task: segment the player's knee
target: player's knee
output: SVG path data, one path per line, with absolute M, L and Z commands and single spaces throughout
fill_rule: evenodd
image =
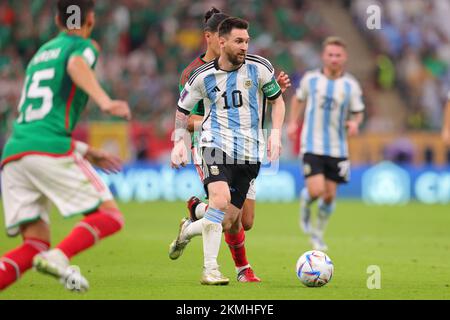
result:
M 222 223 L 222 227 L 224 232 L 230 232 L 232 228 L 232 222 L 228 219 L 224 219 Z
M 314 187 L 316 188 L 312 188 L 309 190 L 309 194 L 312 199 L 316 199 L 323 196 L 325 193 L 325 192 L 324 188 L 320 187 Z
M 254 219 L 243 219 L 242 222 L 242 226 L 244 230 L 244 231 L 248 231 L 252 229 L 254 221 L 252 220 Z
M 31 222 L 20 226 L 20 232 L 22 236 L 23 239 L 27 239 L 29 238 L 38 240 L 43 241 L 47 243 L 50 243 L 51 238 L 50 234 L 50 230 L 48 224 L 42 220 L 36 220 L 38 221 Z
M 224 212 L 228 209 L 230 202 L 231 199 L 228 197 L 224 195 L 216 195 L 215 197 L 210 199 L 210 206 L 214 208 L 223 212 Z
M 328 192 L 324 193 L 323 197 L 322 198 L 324 203 L 328 205 L 332 204 L 335 198 L 335 195 L 331 193 L 326 193 Z
M 222 224 L 224 232 L 236 234 L 234 233 L 238 233 L 241 227 L 241 223 L 235 219 L 234 220 L 231 218 L 225 218 L 223 224 Z
M 123 229 L 125 223 L 125 219 L 122 213 L 115 202 L 116 201 L 108 201 L 103 203 L 100 207 L 100 211 L 106 214 L 116 222 L 117 222 L 118 226 L 118 231 L 122 229 Z

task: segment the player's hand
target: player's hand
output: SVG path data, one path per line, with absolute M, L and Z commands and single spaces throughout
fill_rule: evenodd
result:
M 181 167 L 179 166 L 185 167 L 188 161 L 187 149 L 183 139 L 182 139 L 175 143 L 175 144 L 173 149 L 171 153 L 171 167 L 175 169 L 179 169 Z
M 85 157 L 90 163 L 99 168 L 103 171 L 108 174 L 120 172 L 122 168 L 122 161 L 117 157 L 105 151 L 101 150 L 97 150 L 93 148 L 89 147 Z
M 123 118 L 127 120 L 131 120 L 131 112 L 128 104 L 126 101 L 116 100 L 111 100 L 106 103 L 106 105 L 101 109 L 103 110 L 111 115 Z
M 287 131 L 288 137 L 291 141 L 295 141 L 297 139 L 298 131 L 298 123 L 294 122 L 290 122 L 288 125 Z
M 359 134 L 359 126 L 358 122 L 352 120 L 348 120 L 346 123 L 346 125 L 347 131 L 349 136 L 355 136 Z
M 445 128 L 443 128 L 441 134 L 442 139 L 446 146 L 450 146 L 450 130 L 449 130 Z
M 281 138 L 281 133 L 275 130 L 272 130 L 272 132 L 269 138 L 268 143 L 268 147 L 267 152 L 269 161 L 272 162 L 278 160 L 281 154 L 282 147 Z
M 290 79 L 288 75 L 283 71 L 281 71 L 277 78 L 277 81 L 280 86 L 282 93 L 284 93 L 291 85 Z

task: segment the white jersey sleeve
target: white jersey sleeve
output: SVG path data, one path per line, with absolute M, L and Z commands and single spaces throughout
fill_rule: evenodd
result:
M 309 93 L 308 77 L 308 73 L 305 73 L 305 74 L 302 78 L 296 91 L 296 96 L 299 101 L 306 101 Z
M 363 101 L 361 88 L 357 81 L 353 81 L 353 88 L 350 103 L 350 111 L 354 113 L 363 112 L 365 108 Z
M 195 107 L 197 103 L 205 97 L 205 92 L 204 85 L 199 81 L 200 77 L 198 77 L 192 81 L 188 81 L 180 94 L 180 97 L 178 101 L 178 109 L 184 113 L 188 114 Z

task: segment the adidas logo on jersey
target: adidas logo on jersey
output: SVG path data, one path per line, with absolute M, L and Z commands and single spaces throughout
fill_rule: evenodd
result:
M 214 92 L 220 92 L 221 91 L 218 86 L 214 86 L 216 87 L 211 91 Z

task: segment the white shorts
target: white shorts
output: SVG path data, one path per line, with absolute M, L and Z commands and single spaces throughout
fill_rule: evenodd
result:
M 192 155 L 192 159 L 196 169 L 201 181 L 203 182 L 204 176 L 201 156 L 199 154 L 198 148 L 191 148 Z M 247 199 L 255 201 L 256 199 L 256 194 L 255 181 L 252 181 L 249 188 L 246 198 Z
M 16 161 L 6 164 L 1 175 L 1 182 L 5 221 L 8 235 L 13 236 L 18 235 L 20 225 L 40 219 L 49 223 L 50 204 L 53 203 L 64 217 L 69 217 L 89 213 L 96 210 L 102 202 L 114 199 L 110 191 L 90 164 L 80 155 L 75 152 L 72 156 L 54 157 L 35 155 L 28 155 Z

